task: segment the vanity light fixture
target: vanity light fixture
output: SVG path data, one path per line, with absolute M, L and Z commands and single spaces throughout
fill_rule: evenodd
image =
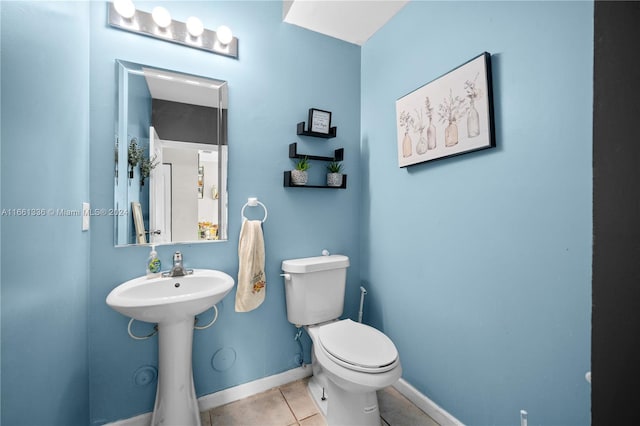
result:
M 113 4 L 115 9 L 119 15 L 126 19 L 132 19 L 135 14 L 136 10 L 134 5 L 131 0 L 114 0 Z
M 132 0 L 114 0 L 108 3 L 108 22 L 110 26 L 123 30 L 143 35 L 226 56 L 238 59 L 238 39 L 234 37 L 229 27 L 223 25 L 219 27 L 217 31 L 206 29 L 200 19 L 193 16 L 188 18 L 186 23 L 170 19 L 171 15 L 167 9 L 161 6 L 155 7 L 151 13 L 136 10 Z
M 217 39 L 221 45 L 226 46 L 230 44 L 233 39 L 233 35 L 231 30 L 229 27 L 222 25 L 217 29 L 216 33 Z
M 198 17 L 192 16 L 187 19 L 186 24 L 187 29 L 189 33 L 193 38 L 197 38 L 201 36 L 204 31 L 204 27 L 202 22 Z
M 165 30 L 171 25 L 172 21 L 171 16 L 167 9 L 161 6 L 156 6 L 152 11 L 152 18 L 156 25 L 164 30 Z

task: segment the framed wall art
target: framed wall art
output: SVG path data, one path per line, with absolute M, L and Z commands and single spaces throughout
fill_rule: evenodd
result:
M 440 77 L 402 97 L 396 101 L 397 147 L 399 168 L 416 164 L 489 148 L 495 147 L 495 138 L 490 54 L 485 52 Z
M 331 126 L 331 112 L 312 108 L 309 111 L 309 130 L 316 133 L 329 134 Z

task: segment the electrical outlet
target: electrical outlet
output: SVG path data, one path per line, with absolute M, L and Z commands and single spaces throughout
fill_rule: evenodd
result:
M 82 202 L 82 231 L 87 231 L 89 230 L 90 220 L 90 204 L 86 202 Z

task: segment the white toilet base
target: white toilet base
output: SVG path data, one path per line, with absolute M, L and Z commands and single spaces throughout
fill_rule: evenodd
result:
M 323 387 L 315 374 L 309 379 L 307 387 L 310 394 L 314 402 L 322 414 L 326 419 L 327 415 L 327 409 L 328 401 L 327 392 L 328 394 L 326 387 L 324 390 L 324 395 L 325 399 L 322 401 L 323 393 Z
M 308 384 L 309 391 L 315 403 L 325 417 L 327 421 L 328 426 L 380 426 L 381 423 L 376 392 L 355 393 L 346 391 L 330 381 L 326 381 L 327 386 L 324 390 L 319 380 L 313 375 Z M 321 400 L 324 394 L 325 400 Z
M 377 393 L 373 391 L 360 393 L 348 392 L 338 386 L 330 380 L 328 382 L 330 398 L 327 409 L 327 422 L 329 426 L 380 426 L 381 424 L 377 397 Z

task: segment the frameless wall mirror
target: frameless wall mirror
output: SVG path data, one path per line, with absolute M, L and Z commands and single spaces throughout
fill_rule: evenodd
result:
M 228 89 L 224 81 L 117 60 L 118 82 L 118 106 L 116 127 L 114 200 L 115 206 L 115 245 L 188 243 L 222 241 L 227 240 L 227 175 L 228 153 L 227 133 Z

